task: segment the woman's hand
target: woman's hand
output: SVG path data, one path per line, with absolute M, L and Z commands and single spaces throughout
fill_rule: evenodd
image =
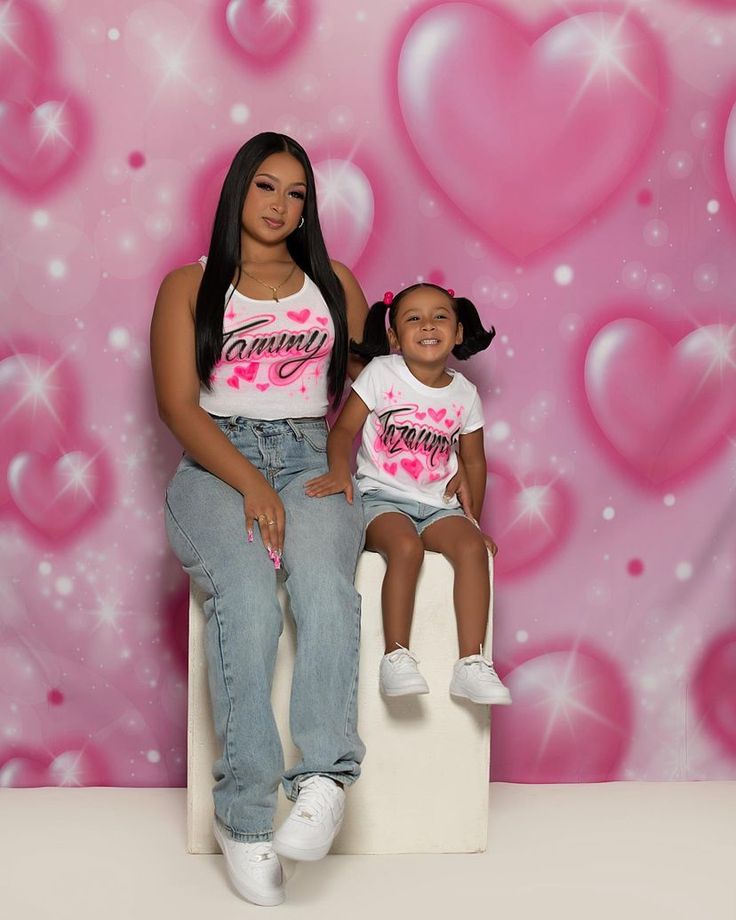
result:
M 273 489 L 261 475 L 258 479 L 248 486 L 243 498 L 246 521 L 247 538 L 249 543 L 253 541 L 254 526 L 258 525 L 262 541 L 274 562 L 275 568 L 280 568 L 280 559 L 283 552 L 285 525 L 285 513 L 283 503 L 274 489 Z
M 353 504 L 353 483 L 349 470 L 339 468 L 329 471 L 321 476 L 307 482 L 305 488 L 306 496 L 319 498 L 334 494 L 344 493 L 348 503 Z

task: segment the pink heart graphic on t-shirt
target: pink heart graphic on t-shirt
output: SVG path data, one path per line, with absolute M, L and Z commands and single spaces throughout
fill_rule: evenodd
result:
M 418 420 L 423 420 L 426 416 L 427 412 L 422 412 L 416 411 L 415 415 Z
M 435 482 L 442 479 L 443 478 L 441 474 L 434 473 L 430 473 L 428 478 L 430 482 Z
M 268 384 L 256 384 L 256 387 L 259 391 L 264 392 L 268 389 L 270 385 Z
M 327 326 L 329 322 L 329 317 L 319 316 L 317 316 L 316 319 L 317 322 L 324 326 Z
M 395 476 L 397 471 L 397 463 L 384 463 L 383 466 L 384 470 L 390 474 L 391 476 Z
M 434 410 L 429 407 L 428 412 L 431 418 L 436 422 L 438 422 L 442 420 L 446 414 L 446 409 Z
M 311 315 L 310 310 L 306 308 L 300 311 L 288 311 L 287 316 L 294 321 L 300 323 L 305 323 Z
M 259 366 L 258 362 L 252 362 L 246 366 L 239 365 L 235 367 L 234 372 L 237 376 L 242 378 L 251 383 L 256 377 Z
M 402 459 L 400 463 L 401 467 L 414 479 L 418 479 L 423 469 L 422 463 L 417 459 L 415 458 L 411 460 Z
M 451 419 L 445 419 L 444 422 L 445 425 L 448 429 L 453 427 L 454 423 L 455 422 Z
M 238 377 L 233 375 L 227 379 L 227 384 L 235 389 L 239 389 L 240 385 L 240 381 Z

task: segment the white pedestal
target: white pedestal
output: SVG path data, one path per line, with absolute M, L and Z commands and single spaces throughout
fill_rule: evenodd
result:
M 346 820 L 330 852 L 357 854 L 475 852 L 486 848 L 490 743 L 489 707 L 454 699 L 448 694 L 452 667 L 457 658 L 457 639 L 452 597 L 453 570 L 440 554 L 426 553 L 417 592 L 411 644 L 431 689 L 428 695 L 385 700 L 378 691 L 378 665 L 384 651 L 381 617 L 380 591 L 385 567 L 382 557 L 364 551 L 358 565 L 355 584 L 362 597 L 362 630 L 358 705 L 359 731 L 367 750 L 360 779 L 347 790 Z M 211 827 L 213 813 L 211 768 L 218 752 L 211 720 L 204 647 L 204 616 L 196 587 L 190 597 L 188 760 L 188 848 L 191 853 L 218 853 Z M 279 589 L 287 621 L 280 642 L 271 698 L 288 765 L 299 759 L 288 731 L 289 695 L 294 656 L 294 627 L 286 606 L 286 593 Z M 280 789 L 276 827 L 292 807 Z M 491 649 L 491 616 L 485 648 Z

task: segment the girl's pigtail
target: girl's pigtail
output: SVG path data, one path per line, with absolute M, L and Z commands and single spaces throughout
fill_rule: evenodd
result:
M 463 325 L 463 342 L 453 348 L 452 353 L 458 360 L 466 360 L 475 354 L 487 348 L 491 343 L 495 335 L 495 328 L 491 326 L 490 331 L 485 331 L 475 306 L 468 298 L 456 297 L 455 302 L 457 310 L 458 321 Z
M 390 306 L 384 300 L 375 302 L 370 308 L 365 323 L 362 342 L 358 343 L 351 340 L 350 345 L 351 352 L 368 361 L 378 356 L 387 355 L 391 352 L 386 327 L 386 312 Z

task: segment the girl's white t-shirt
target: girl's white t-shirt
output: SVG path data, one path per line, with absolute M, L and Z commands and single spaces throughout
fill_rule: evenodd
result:
M 482 427 L 484 422 L 482 406 L 476 387 L 461 374 L 448 368 L 452 380 L 446 387 L 428 387 L 413 376 L 400 355 L 390 355 L 373 359 L 353 383 L 352 388 L 371 411 L 363 427 L 361 443 L 357 457 L 357 482 L 361 494 L 377 490 L 437 507 L 457 507 L 459 503 L 456 498 L 450 503 L 443 502 L 444 488 L 458 469 L 457 450 L 460 435 L 468 434 Z
M 213 369 L 210 390 L 200 388 L 200 405 L 210 414 L 223 417 L 238 416 L 265 420 L 324 416 L 328 408 L 327 372 L 334 340 L 334 326 L 326 302 L 314 281 L 306 275 L 301 290 L 278 301 L 252 299 L 229 287 L 223 323 L 223 346 L 220 359 Z

